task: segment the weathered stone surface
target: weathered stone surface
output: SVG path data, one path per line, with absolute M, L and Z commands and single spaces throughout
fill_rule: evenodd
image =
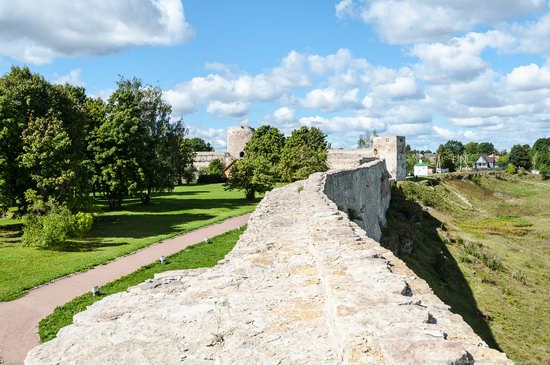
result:
M 389 251 L 383 248 L 352 221 L 323 193 L 327 182 L 334 178 L 348 179 L 351 175 L 332 173 L 314 174 L 308 179 L 270 192 L 251 217 L 248 228 L 231 253 L 214 268 L 164 273 L 123 293 L 108 297 L 75 316 L 75 323 L 63 329 L 56 339 L 31 350 L 26 359 L 26 365 L 52 364 L 404 364 L 509 364 L 504 354 L 488 348 L 466 323 L 435 296 L 430 288 Z M 382 181 L 378 161 L 363 167 Z M 379 188 L 366 192 L 375 201 L 382 201 Z

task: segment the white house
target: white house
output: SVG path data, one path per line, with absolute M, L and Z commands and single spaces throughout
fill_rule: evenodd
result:
M 427 176 L 433 173 L 433 167 L 431 166 L 427 163 L 423 163 L 421 159 L 419 162 L 414 165 L 414 176 Z
M 476 169 L 487 169 L 494 168 L 496 164 L 496 157 L 493 155 L 481 155 L 476 161 L 474 165 L 475 170 Z

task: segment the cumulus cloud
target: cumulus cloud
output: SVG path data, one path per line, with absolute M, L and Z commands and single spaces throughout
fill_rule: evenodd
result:
M 286 133 L 302 125 L 319 127 L 329 135 L 329 139 L 335 146 L 352 147 L 362 132 L 376 128 L 380 133 L 406 135 L 414 147 L 433 148 L 450 138 L 467 141 L 488 139 L 507 147 L 508 142 L 518 140 L 517 130 L 528 124 L 531 135 L 541 135 L 550 129 L 550 95 L 548 63 L 542 66 L 531 64 L 519 66 L 506 73 L 495 70 L 483 57 L 485 50 L 497 45 L 508 46 L 509 39 L 501 31 L 488 31 L 484 33 L 469 33 L 446 42 L 424 43 L 418 48 L 410 47 L 417 60 L 405 67 L 391 68 L 371 65 L 366 59 L 353 56 L 349 50 L 343 49 L 327 56 L 291 51 L 274 67 L 255 74 L 240 71 L 235 66 L 209 65 L 212 73 L 185 81 L 165 92 L 165 98 L 173 104 L 175 113 L 179 115 L 202 110 L 227 118 L 250 118 L 253 124 L 270 123 Z M 267 107 L 273 111 L 262 118 L 255 119 Z
M 546 4 L 545 0 L 511 0 L 489 1 L 461 0 L 343 0 L 336 4 L 336 15 L 340 18 L 344 17 L 361 18 L 365 23 L 372 24 L 383 40 L 392 44 L 410 44 L 420 42 L 445 40 L 458 32 L 466 32 L 481 24 L 493 24 L 542 10 Z
M 226 139 L 227 133 L 226 129 L 222 128 L 202 128 L 198 127 L 191 123 L 188 128 L 189 128 L 189 137 L 198 137 L 203 139 L 210 143 L 217 149 L 224 149 L 226 146 Z
M 385 130 L 385 126 L 384 123 L 364 115 L 358 115 L 356 116 L 339 116 L 328 118 L 320 116 L 313 116 L 303 117 L 299 119 L 300 126 L 301 125 L 319 128 L 326 132 L 339 132 L 362 131 L 375 129 L 379 131 Z
M 212 113 L 224 118 L 242 118 L 248 113 L 249 109 L 249 103 L 240 101 L 226 103 L 215 100 L 208 104 L 207 108 L 207 112 Z
M 540 67 L 535 64 L 530 64 L 528 65 L 520 66 L 513 69 L 506 77 L 506 82 L 511 88 L 516 90 L 527 91 L 550 88 L 550 68 L 548 64 L 543 67 Z
M 70 71 L 69 72 L 69 73 L 63 75 L 59 75 L 53 82 L 56 84 L 63 84 L 67 83 L 72 85 L 75 86 L 84 86 L 84 82 L 80 79 L 81 73 L 81 69 L 74 69 Z
M 36 64 L 45 64 L 60 56 L 99 55 L 118 51 L 129 47 L 143 45 L 168 46 L 187 40 L 193 36 L 193 28 L 185 21 L 184 10 L 180 0 L 93 0 L 75 1 L 69 0 L 43 1 L 21 0 L 20 1 L 0 2 L 0 55 L 8 56 L 21 61 Z

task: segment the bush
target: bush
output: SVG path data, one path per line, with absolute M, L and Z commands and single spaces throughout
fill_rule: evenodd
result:
M 198 178 L 197 179 L 197 183 L 209 184 L 216 183 L 221 183 L 226 181 L 225 177 L 221 175 L 215 174 L 214 175 L 210 174 L 199 174 Z
M 515 165 L 509 164 L 506 168 L 506 173 L 511 174 L 515 174 L 517 173 L 517 169 Z
M 71 212 L 66 206 L 58 204 L 55 200 L 51 199 L 45 202 L 34 191 L 29 191 L 26 195 L 27 201 L 31 203 L 28 212 L 24 217 L 24 225 L 23 229 L 22 242 L 24 246 L 45 248 L 62 247 L 66 244 L 69 237 L 75 237 L 83 235 L 90 230 L 93 224 L 93 216 L 89 213 L 78 212 L 75 216 Z

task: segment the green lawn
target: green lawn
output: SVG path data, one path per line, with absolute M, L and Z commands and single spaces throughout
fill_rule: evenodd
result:
M 20 221 L 8 219 L 0 220 L 0 301 L 12 300 L 23 295 L 29 289 L 57 278 L 101 264 L 167 238 L 195 229 L 221 221 L 230 217 L 244 214 L 253 211 L 259 199 L 253 202 L 245 200 L 241 191 L 225 191 L 220 183 L 208 185 L 193 185 L 177 187 L 173 192 L 162 194 L 154 198 L 150 205 L 141 205 L 138 200 L 130 200 L 125 203 L 122 210 L 102 213 L 97 217 L 91 232 L 84 240 L 73 242 L 69 249 L 63 251 L 49 250 L 21 247 L 19 239 Z M 99 206 L 105 208 L 104 203 L 98 202 Z
M 488 176 L 471 179 L 443 180 L 433 187 L 407 181 L 400 184 L 401 189 L 395 189 L 388 217 L 389 223 L 383 238 L 384 242 L 394 249 L 407 240 L 413 240 L 413 252 L 398 254 L 415 273 L 427 281 L 438 296 L 452 307 L 453 311 L 461 315 L 488 344 L 505 352 L 517 363 L 528 364 L 548 363 L 550 356 L 550 183 L 528 177 L 501 177 Z
M 90 305 L 106 296 L 120 292 L 151 278 L 157 273 L 170 270 L 193 269 L 213 266 L 220 260 L 233 248 L 239 237 L 246 227 L 242 227 L 241 229 L 228 232 L 224 234 L 211 238 L 208 243 L 201 243 L 187 248 L 180 252 L 168 257 L 168 263 L 163 265 L 158 262 L 145 266 L 130 274 L 107 284 L 101 287 L 99 296 L 93 296 L 89 293 L 78 297 L 72 300 L 63 306 L 56 308 L 54 312 L 40 321 L 39 328 L 39 335 L 42 342 L 54 339 L 60 329 L 72 323 L 75 314 L 84 310 Z

